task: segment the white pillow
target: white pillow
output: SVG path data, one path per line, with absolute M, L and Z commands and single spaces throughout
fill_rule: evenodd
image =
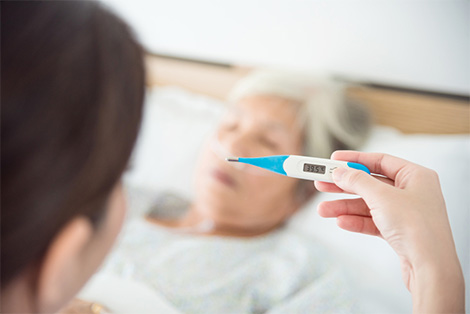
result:
M 192 179 L 196 162 L 201 147 L 205 139 L 215 128 L 217 122 L 224 110 L 226 104 L 202 95 L 194 94 L 177 87 L 165 87 L 152 89 L 147 93 L 141 130 L 139 135 L 131 162 L 131 169 L 125 174 L 125 181 L 135 186 L 157 191 L 172 191 L 189 198 L 192 196 Z
M 167 87 L 148 91 L 143 124 L 133 158 L 133 168 L 125 177 L 126 183 L 156 191 L 170 190 L 190 198 L 192 194 L 192 179 L 196 160 L 202 143 L 213 130 L 226 104 L 222 102 L 175 87 Z M 309 234 L 325 243 L 336 257 L 343 261 L 349 277 L 359 297 L 363 301 L 366 312 L 411 312 L 411 298 L 402 281 L 398 258 L 385 241 L 378 238 L 343 231 L 337 227 L 334 220 L 320 218 L 315 211 L 320 201 L 341 197 L 338 195 L 321 193 L 289 222 L 289 226 Z M 375 127 L 369 140 L 361 150 L 389 153 L 436 170 L 439 174 L 457 249 L 466 278 L 466 283 L 470 283 L 470 237 L 468 225 L 470 221 L 470 137 L 466 135 L 405 135 L 392 128 Z M 470 312 L 470 289 L 467 289 L 467 311 Z

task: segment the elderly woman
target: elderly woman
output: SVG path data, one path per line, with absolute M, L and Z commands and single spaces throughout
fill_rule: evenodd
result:
M 303 76 L 276 72 L 257 72 L 242 80 L 235 88 L 230 96 L 229 110 L 203 150 L 198 162 L 195 178 L 195 196 L 192 201 L 174 206 L 152 206 L 141 198 L 139 202 L 131 201 L 131 207 L 139 207 L 147 213 L 128 222 L 121 240 L 102 271 L 129 277 L 145 283 L 160 292 L 178 309 L 185 313 L 214 313 L 305 312 L 354 311 L 355 303 L 342 281 L 341 275 L 333 268 L 319 245 L 282 226 L 314 193 L 313 183 L 279 175 L 247 165 L 232 164 L 225 161 L 226 156 L 248 157 L 287 154 L 302 154 L 319 157 L 327 157 L 336 149 L 357 148 L 367 136 L 369 125 L 368 115 L 360 106 L 345 103 L 342 86 L 323 80 L 318 80 Z

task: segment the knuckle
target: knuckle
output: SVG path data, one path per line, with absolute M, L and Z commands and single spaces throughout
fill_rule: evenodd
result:
M 360 171 L 350 171 L 348 176 L 347 179 L 348 184 L 352 186 L 356 185 L 361 178 L 362 173 L 361 175 Z
M 439 176 L 437 172 L 435 170 L 424 167 L 422 167 L 421 166 L 420 171 L 421 176 L 426 178 L 431 181 L 439 181 Z
M 375 162 L 375 168 L 380 174 L 382 171 L 382 166 L 384 158 L 389 157 L 391 156 L 387 154 L 379 154 L 378 157 Z
M 429 170 L 429 176 L 431 181 L 432 179 L 432 182 L 434 182 L 438 184 L 440 184 L 439 175 L 435 170 Z
M 439 175 L 438 174 L 435 170 L 429 169 L 429 175 L 433 178 L 438 180 L 439 179 Z

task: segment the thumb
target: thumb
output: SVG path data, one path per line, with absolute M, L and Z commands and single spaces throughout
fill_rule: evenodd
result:
M 388 187 L 385 183 L 381 182 L 370 175 L 366 172 L 351 168 L 339 167 L 333 171 L 332 176 L 335 184 L 342 189 L 347 192 L 351 193 L 356 194 L 362 197 L 367 201 L 372 199 L 383 193 L 383 189 Z

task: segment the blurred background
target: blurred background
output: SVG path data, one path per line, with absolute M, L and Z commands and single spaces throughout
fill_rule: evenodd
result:
M 193 196 L 191 176 L 194 170 L 194 161 L 205 138 L 213 129 L 225 104 L 227 94 L 238 80 L 254 69 L 268 67 L 328 75 L 342 81 L 361 84 L 361 88 L 350 87 L 347 95 L 366 105 L 372 113 L 375 127 L 368 142 L 361 150 L 386 152 L 415 162 L 436 170 L 439 174 L 457 249 L 467 282 L 467 311 L 470 311 L 470 228 L 470 102 L 470 1 L 332 0 L 239 0 L 235 1 L 195 0 L 150 1 L 103 0 L 104 3 L 130 23 L 147 51 L 148 93 L 142 131 L 136 147 L 133 170 L 127 175 L 127 183 L 153 191 L 170 191 L 189 199 Z M 384 241 L 339 230 L 333 221 L 318 218 L 315 210 L 318 203 L 332 197 L 321 194 L 289 225 L 321 241 L 332 250 L 343 264 L 360 298 L 366 301 L 366 312 L 394 313 L 411 311 L 411 299 L 401 280 L 398 259 Z
M 335 0 L 331 1 L 309 0 L 244 0 L 232 1 L 198 0 L 148 1 L 104 0 L 132 24 L 149 53 L 229 65 L 286 67 L 314 71 L 328 71 L 338 76 L 385 85 L 468 96 L 470 83 L 470 3 L 466 1 L 407 1 L 401 0 L 369 1 L 359 0 L 353 1 Z

